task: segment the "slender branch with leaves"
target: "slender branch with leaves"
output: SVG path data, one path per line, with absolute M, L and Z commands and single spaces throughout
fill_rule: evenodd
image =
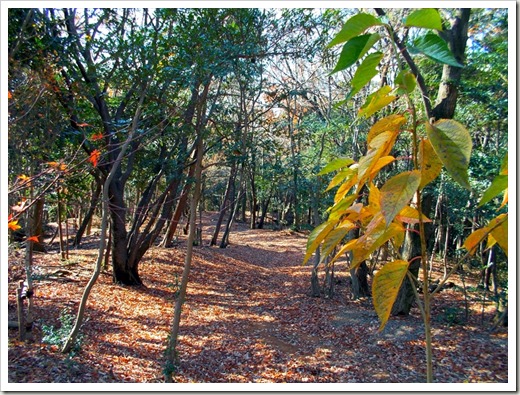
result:
M 361 90 L 371 88 L 384 54 L 373 49 L 384 36 L 391 44 L 398 69 L 393 85 L 384 84 L 370 94 L 358 111 L 356 122 L 363 118 L 374 119 L 393 103 L 403 99 L 406 108 L 382 117 L 371 126 L 367 136 L 367 151 L 357 162 L 349 158 L 337 158 L 323 168 L 319 175 L 336 172 L 327 189 L 337 188 L 327 221 L 315 228 L 309 236 L 304 264 L 321 245 L 322 261 L 337 247 L 341 246 L 329 265 L 348 252 L 352 255 L 351 269 L 357 267 L 384 244 L 390 244 L 394 256 L 375 274 L 372 286 L 373 304 L 381 322 L 380 331 L 385 327 L 405 276 L 415 279 L 409 271 L 410 262 L 419 259 L 422 272 L 422 296 L 414 290 L 424 322 L 426 347 L 426 378 L 429 383 L 433 381 L 432 361 L 431 312 L 431 296 L 428 272 L 427 247 L 424 224 L 431 221 L 422 213 L 422 192 L 426 185 L 435 180 L 444 168 L 456 182 L 466 189 L 470 189 L 468 170 L 472 146 L 471 136 L 463 125 L 452 119 L 433 120 L 430 101 L 426 94 L 423 80 L 409 52 L 424 55 L 438 63 L 459 67 L 463 67 L 452 54 L 444 40 L 432 31 L 442 32 L 441 16 L 436 9 L 420 9 L 409 14 L 404 23 L 407 28 L 418 29 L 419 35 L 412 44 L 407 46 L 398 39 L 383 10 L 378 9 L 379 18 L 366 13 L 359 13 L 348 20 L 328 46 L 344 45 L 333 74 L 359 64 L 351 81 L 351 89 L 344 102 L 349 101 Z M 401 253 L 406 232 L 417 224 L 420 238 L 420 255 L 406 260 Z M 390 154 L 398 140 L 408 141 L 411 149 L 411 170 L 405 158 L 396 158 Z M 395 168 L 408 169 L 391 177 L 379 188 L 374 180 L 389 163 Z M 424 108 L 419 112 L 414 105 L 414 96 L 419 94 Z M 350 230 L 360 229 L 359 237 L 347 240 Z M 484 233 L 491 234 L 489 230 L 482 230 L 474 237 L 476 243 Z M 361 196 L 364 187 L 368 188 L 368 197 Z

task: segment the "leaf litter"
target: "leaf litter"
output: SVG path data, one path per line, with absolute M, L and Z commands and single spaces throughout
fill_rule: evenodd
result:
M 203 245 L 195 248 L 186 301 L 183 307 L 178 348 L 180 364 L 173 378 L 180 383 L 232 382 L 242 383 L 420 383 L 425 381 L 425 348 L 422 321 L 417 307 L 406 317 L 391 317 L 385 329 L 378 333 L 379 322 L 369 298 L 353 300 L 350 293 L 347 268 L 343 261 L 336 264 L 335 294 L 333 299 L 310 297 L 310 266 L 301 266 L 308 235 L 287 230 L 249 229 L 246 224 L 235 223 L 228 248 L 208 247 L 216 219 L 214 213 L 203 217 Z M 61 354 L 58 348 L 42 342 L 42 325 L 59 326 L 59 314 L 65 310 L 76 312 L 80 298 L 94 264 L 97 244 L 95 236 L 89 236 L 81 248 L 70 252 L 71 258 L 64 266 L 57 253 L 37 254 L 34 258 L 35 285 L 34 308 L 35 323 L 26 342 L 17 341 L 17 329 L 9 329 L 8 364 L 8 382 L 71 382 L 150 383 L 163 382 L 164 353 L 170 329 L 177 286 L 182 273 L 185 249 L 184 241 L 181 237 L 176 247 L 168 249 L 153 247 L 144 257 L 140 267 L 143 286 L 131 287 L 114 284 L 108 271 L 102 274 L 93 289 L 88 304 L 79 353 L 73 357 Z M 508 328 L 490 329 L 494 304 L 482 300 L 482 291 L 469 294 L 469 315 L 467 320 L 460 318 L 464 303 L 463 291 L 457 286 L 437 294 L 433 306 L 434 380 L 447 383 L 478 382 L 506 383 L 508 379 Z M 16 287 L 18 279 L 23 279 L 23 254 L 15 251 L 9 255 L 9 320 L 16 320 Z M 63 276 L 49 275 L 65 268 Z

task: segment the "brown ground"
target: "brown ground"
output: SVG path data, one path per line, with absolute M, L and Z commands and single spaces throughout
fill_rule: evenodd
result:
M 215 219 L 208 216 L 203 230 L 204 246 L 196 248 L 187 299 L 183 311 L 178 352 L 182 363 L 175 376 L 177 382 L 298 382 L 419 383 L 425 381 L 424 335 L 419 310 L 414 308 L 410 317 L 393 317 L 381 334 L 377 331 L 379 323 L 369 300 L 351 301 L 345 266 L 340 263 L 337 267 L 336 294 L 333 299 L 309 297 L 310 266 L 301 266 L 307 235 L 288 231 L 250 230 L 243 224 L 235 225 L 227 250 L 208 246 Z M 61 264 L 58 253 L 39 254 L 35 258 L 35 273 L 41 277 L 36 281 L 35 310 L 36 323 L 28 342 L 18 342 L 16 329 L 9 329 L 8 376 L 10 382 L 162 382 L 163 356 L 172 319 L 176 278 L 181 276 L 185 250 L 182 236 L 177 247 L 170 249 L 152 248 L 144 258 L 140 271 L 144 287 L 127 287 L 113 284 L 108 273 L 102 274 L 89 299 L 87 318 L 82 330 L 84 335 L 79 354 L 70 359 L 60 353 L 58 348 L 41 342 L 43 324 L 59 326 L 58 316 L 65 309 L 75 310 L 95 261 L 95 235 L 87 239 L 83 248 L 71 251 L 69 261 Z M 506 383 L 508 379 L 508 345 L 507 327 L 490 331 L 493 305 L 483 299 L 482 289 L 468 293 L 469 319 L 464 318 L 464 297 L 461 287 L 455 287 L 439 293 L 433 309 L 434 375 L 437 382 L 483 382 Z M 23 279 L 22 252 L 14 252 L 9 263 L 9 320 L 16 318 L 15 290 L 18 279 Z M 459 277 L 452 280 L 461 286 Z

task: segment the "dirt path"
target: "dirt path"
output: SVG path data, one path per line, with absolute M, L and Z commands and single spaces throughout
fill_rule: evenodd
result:
M 227 249 L 208 246 L 214 223 L 208 216 L 203 231 L 204 245 L 196 248 L 187 299 L 183 309 L 178 351 L 181 362 L 176 378 L 178 382 L 424 382 L 424 346 L 421 321 L 417 310 L 409 317 L 394 317 L 382 333 L 377 332 L 379 323 L 369 300 L 355 301 L 350 299 L 345 267 L 338 265 L 336 291 L 333 299 L 309 297 L 310 267 L 301 267 L 306 239 L 305 235 L 288 231 L 250 230 L 243 224 L 235 225 Z M 84 338 L 79 355 L 69 362 L 53 347 L 41 343 L 42 325 L 57 325 L 60 312 L 68 308 L 74 311 L 91 269 L 96 250 L 74 250 L 74 262 L 66 267 L 74 281 L 45 279 L 45 270 L 54 271 L 62 266 L 54 254 L 38 255 L 36 265 L 41 279 L 37 283 L 36 315 L 39 319 L 32 334 L 33 342 L 20 343 L 15 340 L 16 331 L 10 330 L 9 365 L 9 381 L 94 382 L 161 382 L 164 351 L 171 323 L 176 283 L 182 272 L 184 249 L 181 238 L 178 247 L 170 249 L 153 248 L 146 256 L 141 268 L 144 287 L 124 287 L 113 284 L 108 274 L 101 277 L 90 298 L 86 322 L 83 328 Z M 507 382 L 507 330 L 491 334 L 477 324 L 480 305 L 474 301 L 472 320 L 464 325 L 455 325 L 442 319 L 446 306 L 461 306 L 461 294 L 452 289 L 443 294 L 435 311 L 437 318 L 434 327 L 436 379 L 441 382 Z M 12 296 L 18 269 L 14 258 L 10 264 L 10 318 L 16 305 Z

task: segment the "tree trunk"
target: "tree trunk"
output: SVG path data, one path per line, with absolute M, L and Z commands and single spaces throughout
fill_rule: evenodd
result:
M 262 202 L 262 209 L 258 224 L 258 229 L 263 229 L 264 225 L 265 219 L 267 215 L 269 204 L 272 197 L 272 194 L 270 194 L 268 198 Z
M 123 194 L 123 188 L 118 180 L 114 179 L 109 185 L 110 202 L 111 226 L 112 232 L 112 250 L 113 282 L 127 285 L 141 285 L 142 283 L 138 273 L 138 264 L 130 265 L 128 259 L 126 219 L 126 209 Z
M 236 174 L 236 166 L 234 162 L 233 162 L 230 170 L 230 174 L 221 206 L 220 208 L 219 215 L 210 244 L 212 246 L 217 244 L 221 226 L 224 219 L 226 213 L 229 207 L 232 203 L 230 197 L 234 197 L 235 182 Z
M 313 269 L 311 273 L 311 295 L 314 297 L 318 297 L 321 295 L 321 291 L 319 283 L 318 272 L 318 268 L 320 261 L 320 246 L 318 246 L 315 253 L 314 260 Z
M 167 248 L 171 247 L 173 238 L 175 234 L 176 230 L 182 214 L 185 211 L 191 187 L 191 179 L 193 178 L 195 170 L 195 165 L 191 165 L 188 173 L 187 180 L 177 204 L 176 208 L 169 225 L 166 237 L 161 244 L 163 247 Z
M 352 283 L 352 294 L 354 299 L 358 299 L 362 297 L 370 296 L 370 289 L 368 283 L 368 273 L 369 271 L 366 262 L 362 262 L 357 268 L 350 270 L 351 279 Z
M 193 244 L 196 234 L 196 212 L 201 192 L 201 179 L 203 151 L 202 137 L 199 131 L 197 138 L 197 156 L 195 167 L 195 186 L 193 195 L 190 202 L 190 209 L 191 213 L 189 231 L 185 261 L 179 292 L 175 303 L 174 316 L 167 349 L 166 354 L 165 381 L 168 382 L 173 382 L 173 371 L 178 362 L 176 347 L 180 328 L 180 323 L 182 308 L 186 295 L 190 271 L 192 262 Z
M 393 306 L 391 314 L 394 315 L 408 315 L 415 301 L 415 294 L 413 291 L 412 287 L 416 287 L 416 284 L 412 284 L 407 275 L 404 279 L 398 294 L 396 301 Z M 416 257 L 421 256 L 421 243 L 419 233 L 409 229 L 406 233 L 403 249 L 403 259 L 409 261 Z M 423 195 L 422 208 L 423 214 L 429 217 L 432 205 L 433 205 L 433 197 L 432 193 L 427 195 Z M 415 279 L 417 279 L 421 260 L 417 259 L 410 264 L 409 269 Z M 424 226 L 426 240 L 430 240 L 434 233 L 434 229 L 432 223 L 425 223 Z M 410 225 L 410 227 L 414 227 L 414 225 Z
M 431 113 L 435 119 L 453 119 L 455 112 L 458 93 L 458 87 L 461 77 L 463 68 L 448 65 L 444 65 L 440 84 L 437 96 L 436 105 Z M 452 24 L 451 29 L 443 31 L 441 35 L 447 42 L 449 48 L 455 58 L 459 63 L 464 64 L 465 58 L 465 51 L 468 34 L 468 28 L 470 13 L 470 8 L 457 9 L 455 18 Z
M 219 246 L 221 248 L 225 248 L 228 246 L 229 242 L 229 236 L 233 222 L 234 220 L 240 204 L 240 199 L 243 193 L 239 190 L 239 194 L 235 200 L 233 210 L 230 214 L 226 223 L 226 225 L 223 236 L 221 242 Z
M 76 246 L 80 246 L 81 240 L 85 232 L 88 228 L 90 223 L 91 223 L 92 217 L 95 211 L 98 204 L 101 193 L 102 187 L 102 183 L 99 177 L 97 175 L 95 178 L 95 188 L 92 194 L 90 205 L 88 210 L 83 219 L 79 228 L 78 229 L 74 238 L 73 245 Z M 90 234 L 90 230 L 88 230 L 87 235 Z
M 35 201 L 34 206 L 29 212 L 29 227 L 30 231 L 28 236 L 37 236 L 38 240 L 37 242 L 32 242 L 32 251 L 45 252 L 45 247 L 43 243 L 43 222 L 44 202 L 44 198 L 40 197 Z

